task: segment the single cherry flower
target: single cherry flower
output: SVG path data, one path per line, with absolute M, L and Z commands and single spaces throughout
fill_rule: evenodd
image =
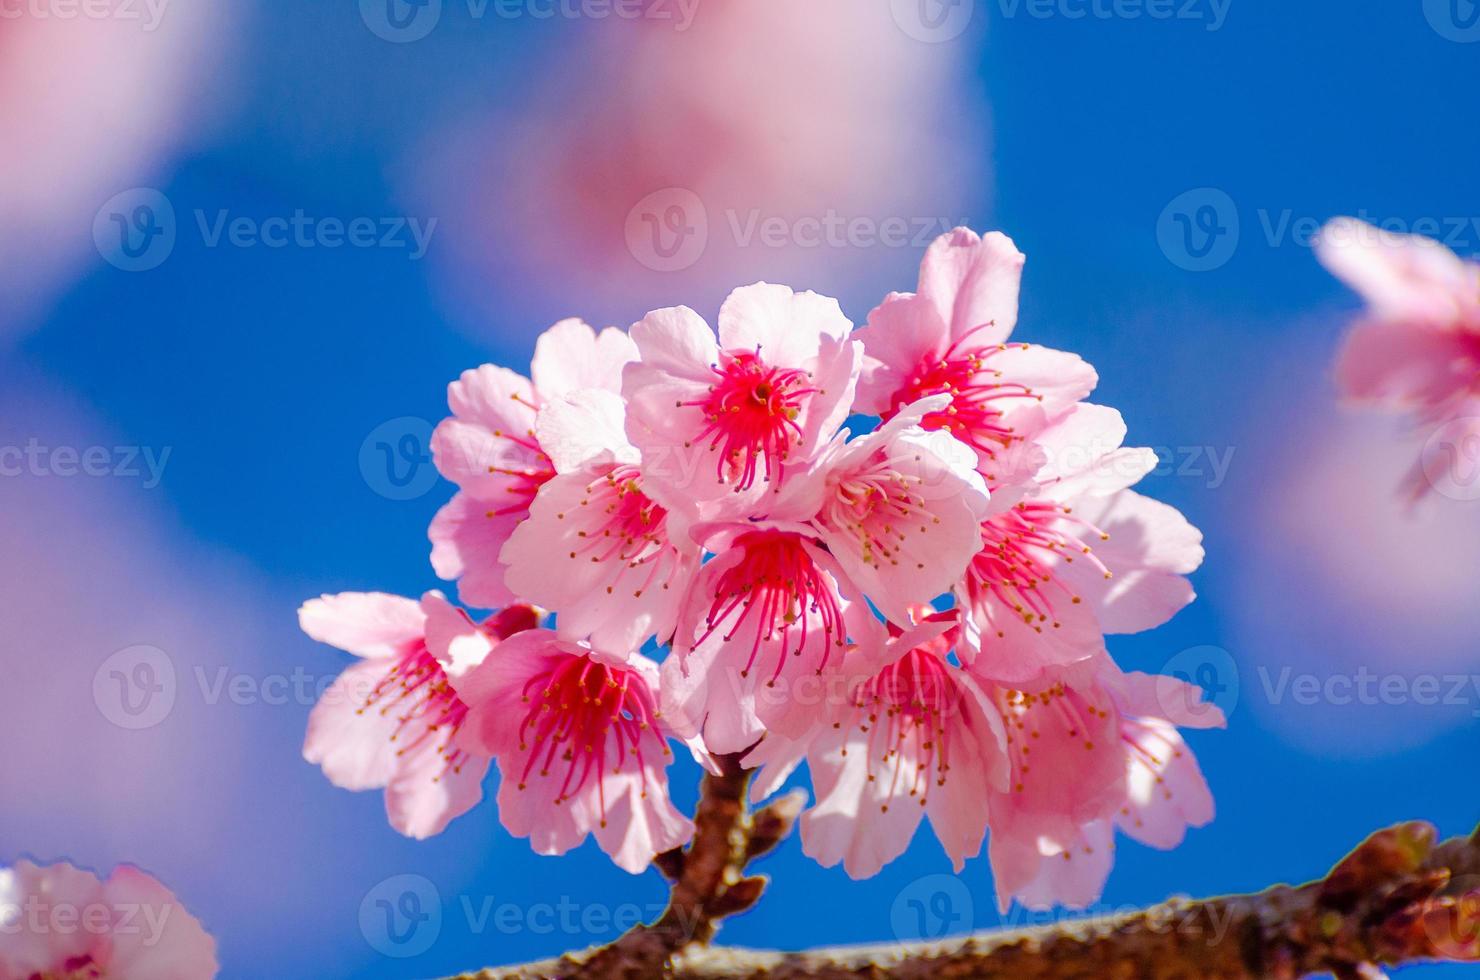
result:
M 946 394 L 950 402 L 922 418 L 924 428 L 946 430 L 977 452 L 979 468 L 992 488 L 1014 477 L 1009 463 L 1022 463 L 1022 442 L 1092 391 L 1098 379 L 1093 369 L 1076 355 L 1033 345 L 1007 342 L 1017 321 L 1020 281 L 1024 258 L 1008 237 L 996 232 L 982 237 L 963 227 L 937 238 L 925 252 L 916 293 L 892 293 L 869 314 L 867 325 L 858 332 L 867 354 L 858 388 L 858 409 L 890 418 L 923 397 Z
M 992 513 L 980 526 L 981 544 L 955 593 L 967 616 L 967 641 L 960 650 L 968 660 L 980 660 L 986 673 L 1006 682 L 1029 682 L 1047 666 L 1066 664 L 1092 657 L 1102 649 L 1104 634 L 1138 632 L 1162 624 L 1194 597 L 1186 576 L 1202 563 L 1201 535 L 1177 510 L 1127 489 L 1156 465 L 1152 450 L 1121 448 L 1126 426 L 1117 411 L 1082 402 L 1038 435 L 1035 444 L 1043 456 L 1032 477 L 993 494 Z
M 459 492 L 438 511 L 429 528 L 433 569 L 444 579 L 459 580 L 459 595 L 464 603 L 484 608 L 504 607 L 517 599 L 506 585 L 499 552 L 515 527 L 525 518 L 536 493 L 557 471 L 537 437 L 535 419 L 544 402 L 586 389 L 619 390 L 622 367 L 636 355 L 629 337 L 612 327 L 598 333 L 580 320 L 568 319 L 557 323 L 539 337 L 531 367 L 532 381 L 508 369 L 488 364 L 466 371 L 447 388 L 451 417 L 439 423 L 430 441 L 434 461 L 440 473 L 459 487 Z
M 539 440 L 548 450 L 557 473 L 537 492 L 528 516 L 514 531 L 500 554 L 509 587 L 524 598 L 559 611 L 557 630 L 564 639 L 588 639 L 601 649 L 638 649 L 648 638 L 670 639 L 680 604 L 699 565 L 699 552 L 676 516 L 650 497 L 637 452 L 624 433 L 624 407 L 620 397 L 607 391 L 592 389 L 548 403 L 536 424 Z
M 889 620 L 909 626 L 911 607 L 931 601 L 950 590 L 980 546 L 976 532 L 988 509 L 988 494 L 970 449 L 946 432 L 924 430 L 919 420 L 948 402 L 944 395 L 918 402 L 873 431 L 849 441 L 836 439 L 811 467 L 790 480 L 771 514 L 810 523 L 851 581 Z
M 779 786 L 802 759 L 807 761 L 817 803 L 800 818 L 804 852 L 826 867 L 841 864 L 852 878 L 868 878 L 906 850 L 922 818 L 927 817 L 957 871 L 979 853 L 988 827 L 984 801 L 992 790 L 1006 788 L 1005 731 L 1000 714 L 979 683 L 947 657 L 957 635 L 956 613 L 931 614 L 928 607 L 915 607 L 921 623 L 904 630 L 893 626 L 884 649 L 845 670 L 846 682 L 831 687 L 827 700 L 813 707 L 814 727 L 799 740 L 771 733 L 746 758 L 746 765 L 764 765 L 751 793 L 758 801 Z
M 828 683 L 827 677 L 842 668 L 851 637 L 880 628 L 855 593 L 842 569 L 809 525 L 773 523 L 722 526 L 708 535 L 707 546 L 716 556 L 702 566 L 681 608 L 672 655 L 663 663 L 665 706 L 687 727 L 701 732 L 708 747 L 716 753 L 739 752 L 751 747 L 768 728 L 799 736 L 810 724 L 811 693 Z
M 636 653 L 612 654 L 586 644 L 563 640 L 553 631 L 536 628 L 500 643 L 496 652 L 453 682 L 470 711 L 457 743 L 467 752 L 497 758 L 501 780 L 498 796 L 499 819 L 513 836 L 528 838 L 537 854 L 560 855 L 580 844 L 590 833 L 618 866 L 639 874 L 657 854 L 680 846 L 691 837 L 694 825 L 671 804 L 666 769 L 673 760 L 667 737 L 673 733 L 660 716 L 657 664 Z
M 627 430 L 632 442 L 642 453 L 644 471 L 654 496 L 670 509 L 684 511 L 694 520 L 743 519 L 766 492 L 778 490 L 788 472 L 807 465 L 838 429 L 851 409 L 862 348 L 848 337 L 851 326 L 834 300 L 810 292 L 796 293 L 783 286 L 759 283 L 733 291 L 720 308 L 717 337 L 693 309 L 678 307 L 651 312 L 630 330 L 642 358 L 625 369 L 622 391 L 628 403 Z
M 494 644 L 513 633 L 536 626 L 539 614 L 529 606 L 512 606 L 478 626 L 436 592 L 428 592 L 420 602 L 381 593 L 341 593 L 306 602 L 299 611 L 300 625 L 310 637 L 364 658 L 342 671 L 311 711 L 303 752 L 306 760 L 320 766 L 334 785 L 351 790 L 384 789 L 388 820 L 398 832 L 419 839 L 439 834 L 452 819 L 468 811 L 480 800 L 489 758 L 469 752 L 453 742 L 469 711 L 450 682 L 477 664 Z
M 983 680 L 1006 720 L 1009 774 L 1005 790 L 992 790 L 987 803 L 991 829 L 990 854 L 1000 910 L 1005 911 L 1014 898 L 1029 908 L 1085 907 L 1098 899 L 1112 864 L 1115 828 L 1150 846 L 1167 850 L 1181 843 L 1187 827 L 1203 826 L 1213 818 L 1213 801 L 1199 768 L 1176 727 L 1223 727 L 1224 716 L 1214 705 L 1202 703 L 1200 690 L 1174 678 L 1121 672 L 1104 652 L 1092 661 L 1056 671 L 1047 685 L 1020 690 Z

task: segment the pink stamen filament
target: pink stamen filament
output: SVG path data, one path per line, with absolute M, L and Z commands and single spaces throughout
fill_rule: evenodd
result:
M 759 352 L 723 351 L 717 364 L 710 366 L 715 378 L 704 398 L 676 402 L 677 408 L 700 407 L 706 424 L 695 441 L 708 441 L 708 450 L 717 451 L 716 474 L 720 483 L 733 484 L 735 491 L 748 490 L 759 478 L 779 484 L 786 458 L 803 433 L 796 421 L 808 396 L 818 393 L 807 372 L 797 369 L 772 367 L 760 358 Z
M 1056 596 L 1077 604 L 1083 601 L 1055 570 L 1059 561 L 1070 564 L 1081 557 L 1109 579 L 1112 573 L 1082 540 L 1089 534 L 1108 541 L 1108 535 L 1095 526 L 1073 515 L 1071 509 L 1048 501 L 1026 501 L 1005 512 L 995 515 L 982 524 L 983 549 L 974 557 L 966 575 L 968 592 L 973 604 L 992 598 L 1011 608 L 1031 627 L 1042 633 L 1041 623 L 1050 622 L 1055 629 L 1062 626 L 1055 615 Z
M 1019 438 L 1004 421 L 1004 407 L 998 403 L 1025 399 L 1042 400 L 1030 387 L 1019 383 L 1002 381 L 1002 372 L 990 366 L 993 356 L 1008 350 L 1010 345 L 1003 344 L 984 346 L 971 343 L 972 336 L 994 324 L 986 323 L 968 331 L 954 341 L 939 355 L 926 356 L 916 367 L 903 388 L 894 395 L 883 419 L 888 420 L 909 404 L 929 395 L 950 394 L 952 403 L 943 410 L 927 414 L 921 422 L 925 429 L 946 429 L 990 459 Z
M 658 710 L 654 697 L 645 682 L 631 670 L 604 664 L 586 656 L 565 656 L 552 668 L 531 678 L 525 685 L 522 701 L 530 706 L 520 725 L 520 750 L 528 753 L 517 787 L 523 791 L 533 778 L 561 780 L 555 799 L 556 806 L 568 800 L 594 779 L 602 825 L 606 817 L 603 773 L 609 764 L 613 773 L 620 773 L 631 764 L 647 780 L 643 738 L 658 739 Z M 552 773 L 558 762 L 565 762 L 563 773 Z M 665 745 L 662 754 L 671 754 Z
M 949 720 L 960 704 L 961 691 L 951 675 L 951 666 L 923 648 L 911 651 L 860 686 L 854 693 L 855 725 L 868 736 L 867 779 L 873 783 L 881 774 L 889 776 L 889 798 L 896 798 L 907 789 L 907 796 L 918 796 L 921 807 L 926 805 L 932 773 L 935 785 L 944 787 L 950 767 Z M 887 813 L 888 803 L 880 805 Z
M 1045 729 L 1049 731 L 1051 738 L 1081 739 L 1083 750 L 1092 752 L 1097 747 L 1091 735 L 1098 729 L 1098 722 L 1109 718 L 1108 710 L 1098 708 L 1077 691 L 1060 682 L 1041 692 L 1031 693 L 1014 690 L 1000 690 L 997 697 L 998 706 L 1007 725 L 1008 756 L 1011 768 L 1010 783 L 1013 792 L 1024 793 L 1029 781 L 1029 761 L 1033 743 L 1041 738 Z
M 901 460 L 890 457 L 882 448 L 869 460 L 839 481 L 824 506 L 823 520 L 831 527 L 848 532 L 857 539 L 860 554 L 867 565 L 898 565 L 901 547 L 914 527 L 925 534 L 931 525 L 941 522 L 927 510 L 925 498 L 912 489 L 924 481 L 919 477 L 906 476 L 900 469 Z
M 706 628 L 694 644 L 701 644 L 723 626 L 726 630 L 722 638 L 727 644 L 744 632 L 751 637 L 750 653 L 740 676 L 747 677 L 760 653 L 761 644 L 779 638 L 776 664 L 768 683 L 773 685 L 784 669 L 795 626 L 797 635 L 792 655 L 797 657 L 806 649 L 814 628 L 820 625 L 824 643 L 818 673 L 826 666 L 833 648 L 842 649 L 846 643 L 846 630 L 835 585 L 803 547 L 799 535 L 777 531 L 758 531 L 741 534 L 730 547 L 741 552 L 741 559 L 717 578 L 714 598 L 706 618 Z
M 541 486 L 556 475 L 553 464 L 539 445 L 532 430 L 522 435 L 494 429 L 492 435 L 515 445 L 521 452 L 512 455 L 523 456 L 526 460 L 525 465 L 487 465 L 486 470 L 487 474 L 507 477 L 508 481 L 504 489 L 516 499 L 504 506 L 490 508 L 485 513 L 485 517 L 490 518 L 511 514 L 525 514 Z M 514 400 L 527 404 L 516 395 Z
M 433 780 L 438 781 L 449 771 L 459 773 L 468 756 L 460 749 L 448 747 L 468 714 L 467 706 L 456 695 L 441 665 L 419 640 L 395 661 L 387 673 L 371 691 L 357 713 L 376 708 L 383 717 L 396 712 L 397 726 L 390 738 L 397 746 L 397 756 L 401 756 L 435 739 L 437 753 L 443 757 L 443 766 Z
M 614 467 L 606 474 L 588 484 L 578 507 L 558 514 L 558 519 L 574 521 L 580 525 L 577 535 L 584 543 L 567 554 L 572 559 L 585 558 L 594 563 L 610 563 L 611 580 L 605 591 L 612 594 L 617 583 L 633 570 L 640 570 L 634 593 L 638 598 L 657 581 L 666 590 L 677 561 L 677 550 L 668 542 L 666 525 L 667 511 L 642 493 L 638 468 L 623 464 Z

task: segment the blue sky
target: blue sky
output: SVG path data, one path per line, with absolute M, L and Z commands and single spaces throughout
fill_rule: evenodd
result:
M 1402 678 L 1480 674 L 1472 609 L 1396 628 L 1402 604 L 1348 608 L 1344 572 L 1309 557 L 1321 547 L 1271 518 L 1314 460 L 1347 445 L 1379 447 L 1363 488 L 1335 485 L 1332 494 L 1386 500 L 1406 467 L 1401 427 L 1334 409 L 1329 365 L 1354 300 L 1317 265 L 1300 231 L 1339 213 L 1438 227 L 1466 254 L 1480 249 L 1474 174 L 1480 139 L 1469 104 L 1480 73 L 1480 43 L 1467 43 L 1466 6 L 1403 0 L 1376 5 L 1178 1 L 1187 16 L 1151 17 L 1149 4 L 978 0 L 959 37 L 921 45 L 962 62 L 978 115 L 960 127 L 980 179 L 928 188 L 932 214 L 1008 231 L 1029 257 L 1018 338 L 1078 351 L 1100 370 L 1098 399 L 1123 411 L 1134 443 L 1162 447 L 1169 464 L 1140 488 L 1181 508 L 1208 536 L 1197 601 L 1160 631 L 1111 641 L 1126 666 L 1159 671 L 1188 649 L 1239 690 L 1227 730 L 1189 736 L 1218 801 L 1218 818 L 1171 854 L 1123 843 L 1103 901 L 1106 909 L 1302 880 L 1324 871 L 1366 832 L 1404 818 L 1430 819 L 1447 835 L 1469 831 L 1478 814 L 1465 780 L 1480 729 L 1480 692 L 1448 706 L 1300 704 L 1278 681 L 1284 669 L 1325 679 L 1364 668 Z M 187 696 L 201 699 L 195 667 L 262 677 L 336 671 L 344 659 L 296 633 L 296 603 L 320 592 L 371 588 L 414 595 L 437 584 L 426 561 L 425 525 L 452 488 L 425 478 L 404 493 L 360 457 L 371 431 L 412 432 L 443 415 L 446 381 L 484 360 L 523 368 L 538 332 L 560 315 L 624 324 L 643 312 L 634 295 L 584 290 L 578 261 L 526 283 L 514 265 L 493 264 L 475 305 L 447 286 L 459 214 L 421 212 L 408 158 L 424 158 L 428 133 L 473 111 L 504 141 L 527 138 L 531 109 L 580 115 L 583 52 L 616 22 L 474 20 L 451 0 L 433 36 L 411 45 L 381 41 L 348 3 L 309 2 L 298 12 L 253 8 L 231 61 L 232 93 L 216 124 L 149 178 L 178 212 L 177 243 L 158 268 L 129 273 L 93 255 L 74 280 L 27 320 L 28 333 L 0 356 L 6 437 L 170 449 L 160 481 L 108 480 L 99 496 L 27 486 L 39 526 L 64 535 L 117 505 L 125 511 L 142 590 L 123 559 L 89 576 L 84 553 L 52 554 L 65 601 L 88 607 L 124 591 L 190 621 L 200 644 L 170 650 Z M 5 804 L 0 858 L 68 856 L 95 867 L 133 860 L 162 874 L 219 938 L 226 975 L 412 977 L 543 956 L 611 938 L 608 921 L 663 900 L 659 876 L 628 877 L 590 845 L 564 860 L 541 859 L 503 833 L 487 804 L 425 844 L 401 840 L 385 824 L 378 799 L 336 791 L 297 756 L 308 703 L 269 704 L 190 703 L 134 742 L 165 754 L 197 742 L 230 746 L 192 760 L 202 797 L 220 793 L 230 806 L 194 805 L 188 785 L 165 824 L 126 792 L 103 808 L 52 771 L 53 794 Z M 724 926 L 724 941 L 776 947 L 890 940 L 908 897 L 938 889 L 950 865 L 923 831 L 907 855 L 864 883 L 807 862 L 793 839 L 762 865 L 776 881 L 758 909 Z M 423 259 L 410 248 L 210 246 L 209 226 L 222 211 L 257 221 L 301 211 L 320 216 L 400 217 L 440 218 Z M 383 956 L 359 919 L 362 901 L 390 877 L 411 874 L 431 882 L 443 914 L 437 943 L 412 958 Z M 796 279 L 781 252 L 764 275 L 837 295 L 856 321 L 888 290 L 910 288 L 920 250 L 903 246 L 806 266 L 817 278 Z M 987 866 L 975 861 L 950 892 L 978 928 L 998 925 Z M 118 626 L 64 644 L 84 678 L 109 651 L 157 638 Z M 1475 507 L 1441 501 L 1414 524 L 1471 543 L 1480 525 Z M 711 311 L 722 293 L 710 280 L 665 277 L 666 300 Z M 1425 566 L 1432 593 L 1469 572 L 1441 557 Z M 565 63 L 574 67 L 556 104 L 531 89 Z M 696 771 L 685 762 L 674 778 L 681 805 L 691 805 Z M 1374 543 L 1356 562 L 1394 562 Z M 9 648 L 6 659 L 50 654 Z

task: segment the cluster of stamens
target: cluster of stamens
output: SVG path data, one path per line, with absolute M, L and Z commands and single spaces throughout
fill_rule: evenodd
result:
M 1153 726 L 1138 720 L 1127 718 L 1121 726 L 1121 738 L 1126 747 L 1129 764 L 1144 768 L 1165 800 L 1171 800 L 1173 795 L 1162 774 L 1171 760 L 1183 757 L 1183 750 Z M 1122 807 L 1121 816 L 1128 818 L 1132 816 L 1129 807 Z M 1139 828 L 1143 823 L 1137 816 L 1133 822 Z
M 924 482 L 920 476 L 907 476 L 897 468 L 897 462 L 882 448 L 864 465 L 846 474 L 837 481 L 825 503 L 821 517 L 830 527 L 849 532 L 856 537 L 863 562 L 877 566 L 899 564 L 901 546 L 912 532 L 925 533 L 940 520 L 928 511 L 924 497 L 916 489 Z
M 875 783 L 881 775 L 889 780 L 889 798 L 897 798 L 907 789 L 908 797 L 917 797 L 920 806 L 926 806 L 930 783 L 944 787 L 950 767 L 949 734 L 951 721 L 959 709 L 962 692 L 951 674 L 953 667 L 926 649 L 917 647 L 858 687 L 853 694 L 854 717 L 852 723 L 867 736 L 867 779 Z M 880 810 L 887 813 L 888 803 L 883 803 Z
M 613 563 L 613 583 L 605 587 L 609 595 L 615 590 L 615 580 L 636 569 L 641 578 L 633 588 L 634 597 L 639 597 L 655 583 L 668 590 L 675 552 L 667 537 L 666 526 L 667 511 L 642 493 L 638 467 L 622 463 L 589 483 L 577 509 L 559 513 L 557 518 L 578 523 L 581 529 L 576 532 L 582 545 L 568 552 L 569 559 L 586 559 L 593 563 Z
M 604 769 L 619 774 L 630 765 L 647 780 L 644 740 L 666 757 L 672 754 L 658 733 L 659 713 L 652 691 L 636 671 L 601 663 L 589 656 L 562 656 L 554 667 L 529 679 L 520 700 L 529 707 L 519 727 L 520 751 L 528 753 L 517 787 L 524 791 L 532 778 L 561 780 L 554 803 L 563 804 L 594 779 L 603 827 L 605 823 Z
M 773 686 L 785 666 L 788 651 L 798 657 L 817 633 L 821 633 L 822 657 L 816 671 L 820 674 L 833 650 L 846 646 L 846 629 L 835 585 L 804 548 L 800 537 L 792 533 L 768 530 L 748 532 L 739 536 L 731 546 L 740 552 L 740 559 L 717 577 L 704 632 L 694 641 L 697 647 L 723 627 L 722 641 L 729 643 L 743 631 L 751 638 L 749 656 L 740 676 L 747 677 L 765 642 L 779 641 L 776 663 L 768 684 Z
M 1011 345 L 999 344 L 983 347 L 970 342 L 974 334 L 993 325 L 988 323 L 968 331 L 951 343 L 944 352 L 922 359 L 900 390 L 894 394 L 884 419 L 891 418 L 906 406 L 924 397 L 939 394 L 949 394 L 952 402 L 946 408 L 926 415 L 921 423 L 924 428 L 946 430 L 990 459 L 1022 438 L 1005 421 L 1005 412 L 1014 401 L 1043 399 L 1028 386 L 1003 380 L 1003 372 L 992 367 L 993 357 L 1008 350 Z
M 698 407 L 706 421 L 697 441 L 708 443 L 708 450 L 717 452 L 716 475 L 719 483 L 732 485 L 737 492 L 751 488 L 759 478 L 779 485 L 786 459 L 803 434 L 797 420 L 807 397 L 818 392 L 808 373 L 800 369 L 772 367 L 760 358 L 759 352 L 724 351 L 711 370 L 715 378 L 704 397 L 675 403 L 678 408 Z
M 1106 541 L 1109 535 L 1073 514 L 1071 508 L 1050 501 L 1022 501 L 1005 512 L 992 516 L 980 526 L 984 545 L 968 567 L 966 582 L 973 605 L 991 597 L 1012 609 L 1028 625 L 1040 633 L 1045 622 L 1056 629 L 1062 625 L 1054 614 L 1056 603 L 1066 599 L 1073 605 L 1083 600 L 1055 570 L 1060 561 L 1071 565 L 1076 559 L 1088 562 L 1108 579 L 1113 575 L 1082 539 L 1090 535 Z
M 487 508 L 485 518 L 511 514 L 526 514 L 539 488 L 555 476 L 554 466 L 539 444 L 532 429 L 520 434 L 496 429 L 491 431 L 495 438 L 505 440 L 514 447 L 510 461 L 487 465 L 486 470 L 489 475 L 501 475 L 508 478 L 506 489 L 510 496 L 508 504 Z M 515 394 L 513 400 L 533 410 L 534 406 Z
M 1079 692 L 1060 682 L 1041 692 L 1033 693 L 1010 689 L 999 691 L 997 697 L 998 707 L 1006 724 L 1011 788 L 1014 793 L 1024 793 L 1030 786 L 1030 759 L 1033 745 L 1041 739 L 1046 729 L 1052 737 L 1079 741 L 1086 752 L 1093 752 L 1097 746 L 1093 736 L 1110 716 L 1109 711 L 1098 707 Z M 1048 779 L 1064 779 L 1066 774 L 1049 772 Z
M 467 757 L 465 752 L 451 745 L 454 736 L 468 714 L 468 708 L 458 697 L 439 662 L 427 649 L 424 642 L 417 642 L 396 659 L 387 673 L 370 692 L 357 712 L 378 711 L 381 715 L 394 717 L 398 724 L 389 739 L 396 745 L 396 756 L 403 756 L 420 747 L 429 740 L 435 740 L 437 753 L 443 758 L 443 767 L 433 779 L 438 782 L 447 772 L 459 772 Z

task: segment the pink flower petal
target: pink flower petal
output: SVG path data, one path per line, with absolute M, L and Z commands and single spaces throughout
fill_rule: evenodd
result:
M 299 610 L 300 627 L 312 638 L 362 657 L 381 658 L 397 655 L 406 645 L 421 638 L 426 618 L 416 602 L 402 597 L 379 593 L 346 592 L 307 601 Z

